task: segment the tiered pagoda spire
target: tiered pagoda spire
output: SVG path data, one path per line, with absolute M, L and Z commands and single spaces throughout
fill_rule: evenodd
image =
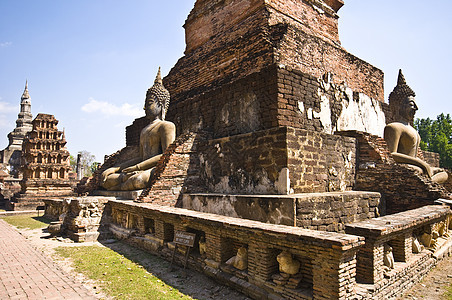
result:
M 33 117 L 31 111 L 31 98 L 29 94 L 28 87 L 28 81 L 26 81 L 25 88 L 23 93 L 21 97 L 20 107 L 20 111 L 17 118 L 16 123 L 16 127 L 13 131 L 8 134 L 9 144 L 5 149 L 0 152 L 0 161 L 9 172 L 12 177 L 20 177 L 20 173 L 19 169 L 20 165 L 20 159 L 22 148 L 22 144 L 25 137 L 28 132 L 32 130 L 32 119 Z

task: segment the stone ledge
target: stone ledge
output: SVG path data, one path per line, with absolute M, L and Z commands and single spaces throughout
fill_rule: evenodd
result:
M 299 227 L 307 229 L 335 232 L 343 232 L 346 223 L 358 222 L 379 216 L 380 194 L 375 192 L 353 191 L 345 191 L 343 192 L 333 192 L 278 195 L 253 195 L 205 193 L 184 194 L 182 198 L 182 208 L 207 213 L 211 213 L 231 217 L 257 221 L 267 223 Z
M 214 214 L 193 211 L 179 208 L 157 205 L 149 203 L 135 203 L 118 200 L 111 200 L 111 204 L 119 204 L 140 209 L 144 211 L 149 210 L 157 213 L 168 214 L 182 218 L 195 219 L 201 223 L 211 223 L 211 226 L 221 227 L 224 226 L 237 230 L 250 230 L 257 231 L 264 236 L 273 237 L 280 234 L 283 239 L 308 242 L 322 245 L 322 246 L 346 251 L 350 249 L 358 247 L 364 244 L 364 237 L 360 237 L 351 235 L 331 232 L 317 231 L 288 226 L 264 223 L 256 221 L 240 219 L 231 217 L 221 216 Z
M 96 190 L 91 193 L 91 196 L 99 196 L 110 197 L 114 197 L 119 200 L 135 200 L 139 197 L 143 190 L 125 191 L 114 191 L 100 190 Z
M 413 228 L 439 219 L 445 215 L 451 213 L 450 207 L 445 206 L 435 205 L 431 205 L 408 211 L 386 216 L 351 224 L 346 224 L 346 229 L 347 233 L 368 236 L 378 237 L 388 235 L 395 232 L 399 232 L 408 229 L 413 229 Z
M 0 212 L 0 217 L 10 216 L 27 215 L 33 215 L 37 214 L 38 211 L 36 210 L 25 210 L 21 211 L 10 211 Z
M 258 195 L 236 194 L 231 194 L 209 193 L 194 193 L 189 195 L 194 196 L 205 196 L 222 197 L 226 196 L 243 197 L 270 198 L 276 198 L 303 199 L 315 197 L 324 197 L 341 196 L 339 195 L 348 196 L 366 195 L 373 196 L 380 196 L 380 193 L 376 192 L 362 191 L 345 191 L 341 192 L 340 191 L 336 192 L 332 192 L 312 193 L 302 193 L 283 195 Z

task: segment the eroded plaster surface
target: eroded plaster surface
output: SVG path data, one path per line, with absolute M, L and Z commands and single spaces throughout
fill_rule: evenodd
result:
M 319 119 L 323 128 L 323 132 L 332 134 L 336 131 L 356 130 L 373 134 L 382 137 L 384 128 L 386 124 L 386 117 L 380 102 L 362 93 L 356 93 L 344 83 L 342 84 L 335 84 L 331 82 L 332 77 L 328 72 L 325 75 L 318 79 L 320 85 L 317 92 L 319 98 L 320 108 L 316 110 L 308 109 L 307 114 L 308 119 Z M 299 103 L 300 110 L 303 114 L 304 109 L 303 105 Z

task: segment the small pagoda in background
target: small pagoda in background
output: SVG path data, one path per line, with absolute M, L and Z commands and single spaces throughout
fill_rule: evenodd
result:
M 11 209 L 17 210 L 34 209 L 38 206 L 43 204 L 42 200 L 57 197 L 73 195 L 72 182 L 69 178 L 68 174 L 70 170 L 69 153 L 66 147 L 66 139 L 63 131 L 58 131 L 57 125 L 58 121 L 53 115 L 45 114 L 39 114 L 32 122 L 33 130 L 26 135 L 23 144 L 21 162 L 23 177 L 21 184 L 21 193 L 15 197 L 11 205 Z
M 26 82 L 24 91 L 21 97 L 20 109 L 14 130 L 8 134 L 9 143 L 7 147 L 0 151 L 0 169 L 2 169 L 8 173 L 9 177 L 19 179 L 23 178 L 20 172 L 20 165 L 22 146 L 23 141 L 26 135 L 32 128 L 32 121 L 33 117 L 31 111 L 31 100 L 28 89 L 28 82 Z

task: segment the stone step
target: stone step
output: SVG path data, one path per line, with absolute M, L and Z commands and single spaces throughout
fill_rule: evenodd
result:
M 241 195 L 219 194 L 184 194 L 182 200 L 182 207 L 197 211 L 276 224 L 301 227 L 308 229 L 342 232 L 346 223 L 351 223 L 365 220 L 379 216 L 380 207 L 380 194 L 375 192 L 354 191 L 311 193 L 283 195 Z
M 117 191 L 99 190 L 95 190 L 89 195 L 94 196 L 114 197 L 118 200 L 135 200 L 139 197 L 143 190 L 125 191 Z

